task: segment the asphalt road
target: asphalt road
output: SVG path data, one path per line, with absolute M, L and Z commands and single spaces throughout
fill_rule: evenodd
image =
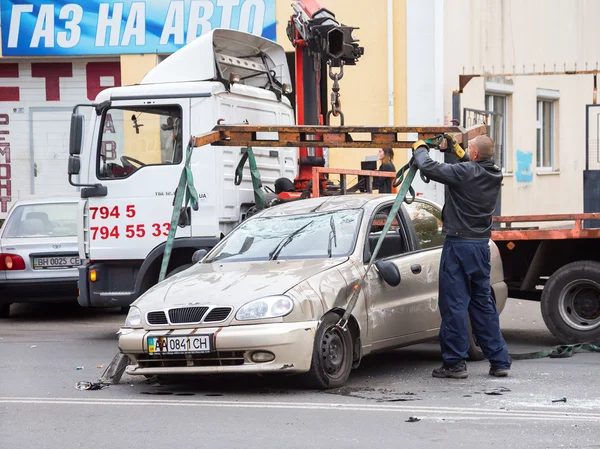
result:
M 10 319 L 0 321 L 0 448 L 61 448 L 165 447 L 188 448 L 409 448 L 596 448 L 600 447 L 600 399 L 596 389 L 600 354 L 579 353 L 568 359 L 545 359 L 514 361 L 511 378 L 498 379 L 487 376 L 488 362 L 470 363 L 467 380 L 444 380 L 431 378 L 431 370 L 441 363 L 437 343 L 425 344 L 366 358 L 359 369 L 354 371 L 346 388 L 327 392 L 303 391 L 288 377 L 230 377 L 222 379 L 183 379 L 166 385 L 126 375 L 119 384 L 97 391 L 77 391 L 73 385 L 80 380 L 96 381 L 116 352 L 116 331 L 125 316 L 116 310 L 90 311 L 74 305 L 18 305 Z M 500 320 L 512 353 L 533 351 L 558 344 L 546 329 L 537 304 L 511 299 Z M 567 402 L 551 402 L 566 396 Z M 411 417 L 420 419 L 416 422 L 406 422 Z

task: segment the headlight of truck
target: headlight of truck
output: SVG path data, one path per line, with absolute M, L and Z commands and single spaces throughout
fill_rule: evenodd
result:
M 254 300 L 246 304 L 239 309 L 236 315 L 236 319 L 241 321 L 250 320 L 254 320 L 271 318 L 282 317 L 290 313 L 294 308 L 293 300 L 286 296 L 272 296 Z
M 141 322 L 141 313 L 140 311 L 137 307 L 133 306 L 131 306 L 125 321 L 125 327 L 135 327 L 140 326 Z

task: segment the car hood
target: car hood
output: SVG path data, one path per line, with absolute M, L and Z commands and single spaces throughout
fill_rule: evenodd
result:
M 337 266 L 348 260 L 347 256 L 342 258 L 248 262 L 197 264 L 191 268 L 160 283 L 136 301 L 135 305 L 146 311 L 156 308 L 190 305 L 215 305 L 239 307 L 251 300 L 273 295 L 280 295 L 312 276 Z

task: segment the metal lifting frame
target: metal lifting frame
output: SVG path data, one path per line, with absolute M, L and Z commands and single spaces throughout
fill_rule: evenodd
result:
M 455 139 L 465 147 L 468 140 L 487 133 L 487 125 L 479 125 L 466 129 L 462 127 L 452 126 L 412 127 L 328 126 L 260 126 L 238 125 L 217 125 L 210 132 L 197 136 L 191 136 L 191 147 L 201 147 L 206 145 L 221 146 L 259 147 L 317 147 L 340 148 L 380 148 L 384 147 L 401 148 L 411 148 L 415 141 L 399 139 L 399 134 L 418 133 L 418 140 L 424 140 L 444 134 L 454 134 Z M 278 133 L 278 138 L 259 138 L 257 133 Z M 366 136 L 352 136 L 352 134 L 365 134 Z

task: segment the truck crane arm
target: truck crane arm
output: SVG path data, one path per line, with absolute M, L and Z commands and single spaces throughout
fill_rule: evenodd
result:
M 344 65 L 354 65 L 364 53 L 364 48 L 359 46 L 352 33 L 357 28 L 344 25 L 338 22 L 332 12 L 324 8 L 315 0 L 297 0 L 292 5 L 294 11 L 288 23 L 287 34 L 295 49 L 296 121 L 297 125 L 323 125 L 325 116 L 341 116 L 342 120 L 338 81 L 342 78 Z M 299 152 L 299 171 L 294 183 L 295 191 L 304 191 L 311 179 L 312 167 L 325 165 L 323 149 L 300 147 Z M 329 75 L 334 82 L 331 97 L 331 109 L 328 114 L 326 107 L 320 99 L 326 95 L 327 88 L 325 64 L 329 65 Z M 332 73 L 331 67 L 339 67 L 339 73 Z M 325 189 L 326 181 L 324 176 L 320 181 Z

